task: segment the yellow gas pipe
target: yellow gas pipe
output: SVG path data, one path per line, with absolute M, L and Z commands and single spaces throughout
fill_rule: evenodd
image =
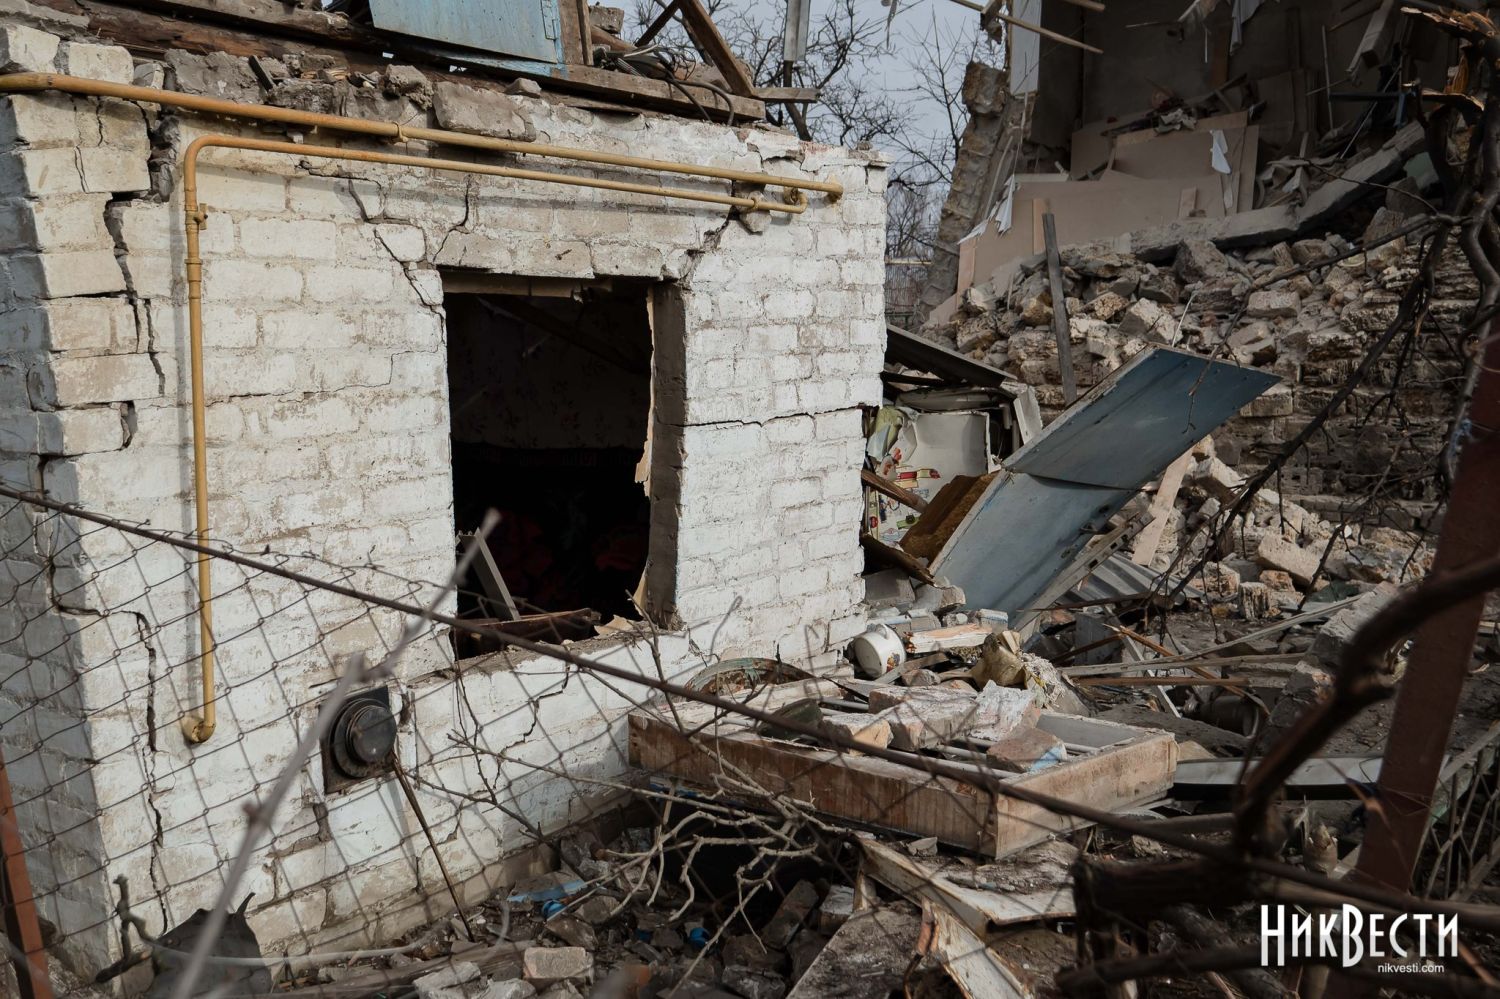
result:
M 382 163 L 645 194 L 724 205 L 746 211 L 775 211 L 799 215 L 806 207 L 806 191 L 818 191 L 837 199 L 844 191 L 839 184 L 550 145 L 530 143 L 216 99 L 169 91 L 55 74 L 25 73 L 0 75 L 0 93 L 29 93 L 53 90 L 77 95 L 117 98 L 253 120 L 319 128 L 405 141 L 412 140 L 689 175 L 788 189 L 787 201 L 721 194 L 426 157 L 222 135 L 205 135 L 191 142 L 184 155 L 185 272 L 188 292 L 196 536 L 199 545 L 209 544 L 203 360 L 201 229 L 207 217 L 197 198 L 198 154 L 212 147 L 244 149 L 307 157 Z M 197 563 L 203 709 L 200 718 L 186 717 L 181 723 L 188 742 L 200 744 L 212 736 L 216 723 L 211 576 L 211 558 L 200 554 Z

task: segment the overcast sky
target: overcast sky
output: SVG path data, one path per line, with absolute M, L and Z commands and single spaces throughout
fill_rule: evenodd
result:
M 885 53 L 872 67 L 864 82 L 865 87 L 882 88 L 910 99 L 913 124 L 925 134 L 946 132 L 943 108 L 935 102 L 910 94 L 916 82 L 909 65 L 922 46 L 935 37 L 944 54 L 958 52 L 956 80 L 961 78 L 961 68 L 976 37 L 980 36 L 978 12 L 947 0 L 895 0 L 898 4 Z M 755 11 L 771 19 L 786 11 L 786 0 L 722 0 L 726 6 Z M 877 0 L 856 0 L 858 9 L 869 20 L 883 24 L 891 9 Z M 812 0 L 811 19 L 815 29 L 819 19 L 834 6 L 836 0 Z M 998 57 L 991 53 L 986 59 L 998 61 Z
M 966 55 L 979 31 L 979 13 L 948 0 L 894 0 L 898 5 L 886 54 L 877 62 L 875 78 L 866 80 L 866 86 L 882 87 L 902 93 L 909 91 L 915 83 L 909 64 L 922 40 L 936 37 L 945 51 L 957 50 Z M 942 109 L 931 102 L 914 98 L 913 112 L 922 129 L 929 132 L 942 128 Z M 884 22 L 891 9 L 879 0 L 857 0 L 858 7 L 864 15 L 874 21 Z M 726 4 L 739 4 L 771 12 L 785 11 L 786 0 L 725 0 Z M 813 0 L 811 16 L 814 24 L 833 6 L 835 0 Z

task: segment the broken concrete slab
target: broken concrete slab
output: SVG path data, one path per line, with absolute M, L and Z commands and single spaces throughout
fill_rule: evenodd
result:
M 523 954 L 523 974 L 526 979 L 542 989 L 559 982 L 586 981 L 593 975 L 593 957 L 585 948 L 571 946 L 567 947 L 528 947 Z
M 491 90 L 483 90 L 449 82 L 439 82 L 435 88 L 433 96 L 433 109 L 440 128 L 499 138 L 533 142 L 537 134 L 531 119 L 531 110 L 524 100 Z
M 917 941 L 921 922 L 914 912 L 903 906 L 871 908 L 854 913 L 832 938 L 785 999 L 864 999 L 900 992 L 912 950 Z
M 820 726 L 832 733 L 860 744 L 874 748 L 884 748 L 891 743 L 892 733 L 889 720 L 881 716 L 854 712 L 835 712 L 825 711 L 820 721 Z
M 989 627 L 974 623 L 964 623 L 932 630 L 913 632 L 908 642 L 911 652 L 918 655 L 932 652 L 973 648 L 981 646 L 992 633 Z
M 864 603 L 873 610 L 911 606 L 915 599 L 915 592 L 910 579 L 905 572 L 897 569 L 889 569 L 867 574 L 863 577 L 865 588 Z
M 783 898 L 775 914 L 761 931 L 761 937 L 769 947 L 784 950 L 820 902 L 819 891 L 810 881 L 799 881 Z
M 1301 546 L 1274 535 L 1267 535 L 1260 542 L 1254 556 L 1255 561 L 1266 568 L 1286 572 L 1298 583 L 1304 586 L 1310 585 L 1317 576 L 1322 553 Z
M 1018 726 L 1035 720 L 1040 710 L 1031 692 L 1016 688 L 1000 687 L 992 683 L 978 694 L 945 686 L 927 687 L 907 687 L 883 686 L 872 689 L 869 696 L 872 711 L 877 711 L 890 725 L 892 745 L 900 749 L 913 750 L 939 745 L 967 732 L 983 730 L 997 738 Z
M 1228 262 L 1223 253 L 1210 241 L 1197 238 L 1189 238 L 1181 241 L 1174 264 L 1174 271 L 1177 277 L 1186 283 L 1196 283 L 1224 276 L 1228 271 Z
M 1335 614 L 1325 623 L 1314 638 L 1310 653 L 1327 667 L 1334 668 L 1340 664 L 1355 633 L 1394 598 L 1394 592 L 1372 591 L 1361 596 L 1354 603 Z
M 1295 291 L 1288 289 L 1268 289 L 1251 292 L 1248 297 L 1245 312 L 1246 317 L 1257 319 L 1271 319 L 1290 318 L 1296 316 L 1300 307 L 1300 297 Z
M 1068 759 L 1064 740 L 1028 724 L 1005 734 L 991 744 L 986 751 L 986 756 L 1004 769 L 1019 772 L 1028 772 L 1041 769 Z
M 482 979 L 481 969 L 475 963 L 464 961 L 456 961 L 443 968 L 415 980 L 411 985 L 420 999 L 464 999 L 465 993 L 463 986 L 467 983 L 476 982 Z

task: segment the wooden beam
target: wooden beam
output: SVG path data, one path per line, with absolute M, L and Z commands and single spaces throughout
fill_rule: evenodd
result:
M 754 83 L 746 73 L 744 67 L 735 56 L 700 0 L 678 0 L 678 6 L 685 28 L 696 45 L 721 72 L 731 92 L 742 97 L 753 97 L 755 93 Z
M 928 506 L 928 502 L 921 497 L 895 484 L 874 472 L 868 469 L 861 469 L 861 478 L 865 485 L 911 508 L 919 513 L 925 512 Z
M 907 552 L 886 544 L 870 534 L 862 532 L 860 538 L 861 543 L 871 559 L 880 564 L 901 570 L 925 583 L 934 584 L 935 578 L 925 564 Z
M 1149 566 L 1154 558 L 1162 536 L 1175 505 L 1175 500 L 1186 472 L 1193 460 L 1191 450 L 1177 458 L 1164 472 L 1147 510 L 1150 519 L 1134 541 L 1130 555 L 1131 561 L 1143 566 Z
M 820 93 L 818 89 L 810 87 L 776 86 L 756 88 L 754 96 L 769 103 L 773 102 L 794 103 L 812 103 L 818 101 Z
M 40 6 L 90 17 L 90 30 L 109 42 L 155 58 L 173 49 L 205 54 L 220 52 L 238 56 L 283 56 L 292 50 L 334 55 L 347 60 L 353 70 L 377 73 L 389 62 L 379 56 L 387 51 L 426 69 L 433 80 L 451 79 L 473 87 L 499 86 L 489 80 L 534 79 L 554 90 L 616 100 L 637 109 L 641 107 L 720 120 L 762 120 L 765 115 L 765 103 L 752 97 L 724 96 L 703 88 L 694 89 L 697 105 L 671 84 L 663 80 L 578 65 L 543 66 L 534 62 L 495 58 L 385 33 L 329 15 L 289 8 L 277 0 L 255 0 L 252 6 L 228 10 L 228 0 L 136 0 L 129 6 L 122 0 L 34 0 Z M 446 72 L 454 64 L 470 70 L 460 76 Z M 261 17 L 272 7 L 279 13 L 273 18 Z
M 1045 247 L 1047 268 L 1052 300 L 1052 323 L 1058 349 L 1058 360 L 1065 403 L 1071 405 L 1077 398 L 1076 374 L 1073 367 L 1069 319 L 1067 313 L 1065 287 L 1063 282 L 1054 215 L 1049 211 L 1042 215 L 1042 230 Z

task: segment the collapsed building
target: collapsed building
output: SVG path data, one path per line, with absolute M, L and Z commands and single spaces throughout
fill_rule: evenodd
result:
M 1155 958 L 1173 975 L 1174 945 L 1244 938 L 1255 861 L 1336 896 L 1366 843 L 1394 684 L 1409 655 L 1391 636 L 1361 701 L 1345 696 L 1368 626 L 1443 559 L 1446 499 L 1468 440 L 1476 302 L 1487 292 L 1465 245 L 1432 249 L 1453 167 L 1414 108 L 1438 91 L 1476 104 L 1478 28 L 1343 4 L 990 2 L 980 20 L 1008 45 L 1005 68 L 970 65 L 963 92 L 971 114 L 913 331 L 886 326 L 884 159 L 803 140 L 765 120 L 768 102 L 799 108 L 816 92 L 754 85 L 698 0 L 677 0 L 633 39 L 619 10 L 559 0 L 529 6 L 225 0 L 16 0 L 0 9 L 0 131 L 7 291 L 0 319 L 0 511 L 6 563 L 0 708 L 0 820 L 18 983 L 37 989 L 40 961 L 124 994 L 228 984 L 232 994 L 414 994 L 438 999 L 667 993 L 769 999 L 904 994 L 1025 997 L 1113 985 Z M 1493 858 L 1494 696 L 1478 671 L 1465 687 L 1440 777 L 1449 794 L 1423 813 L 1403 883 L 1435 905 L 1484 883 Z M 1250 994 L 1321 994 L 1318 974 L 1230 963 L 1217 983 Z M 1329 749 L 1304 735 L 1353 703 Z M 652 41 L 681 27 L 701 63 Z M 1243 864 L 1194 868 L 1199 847 Z

